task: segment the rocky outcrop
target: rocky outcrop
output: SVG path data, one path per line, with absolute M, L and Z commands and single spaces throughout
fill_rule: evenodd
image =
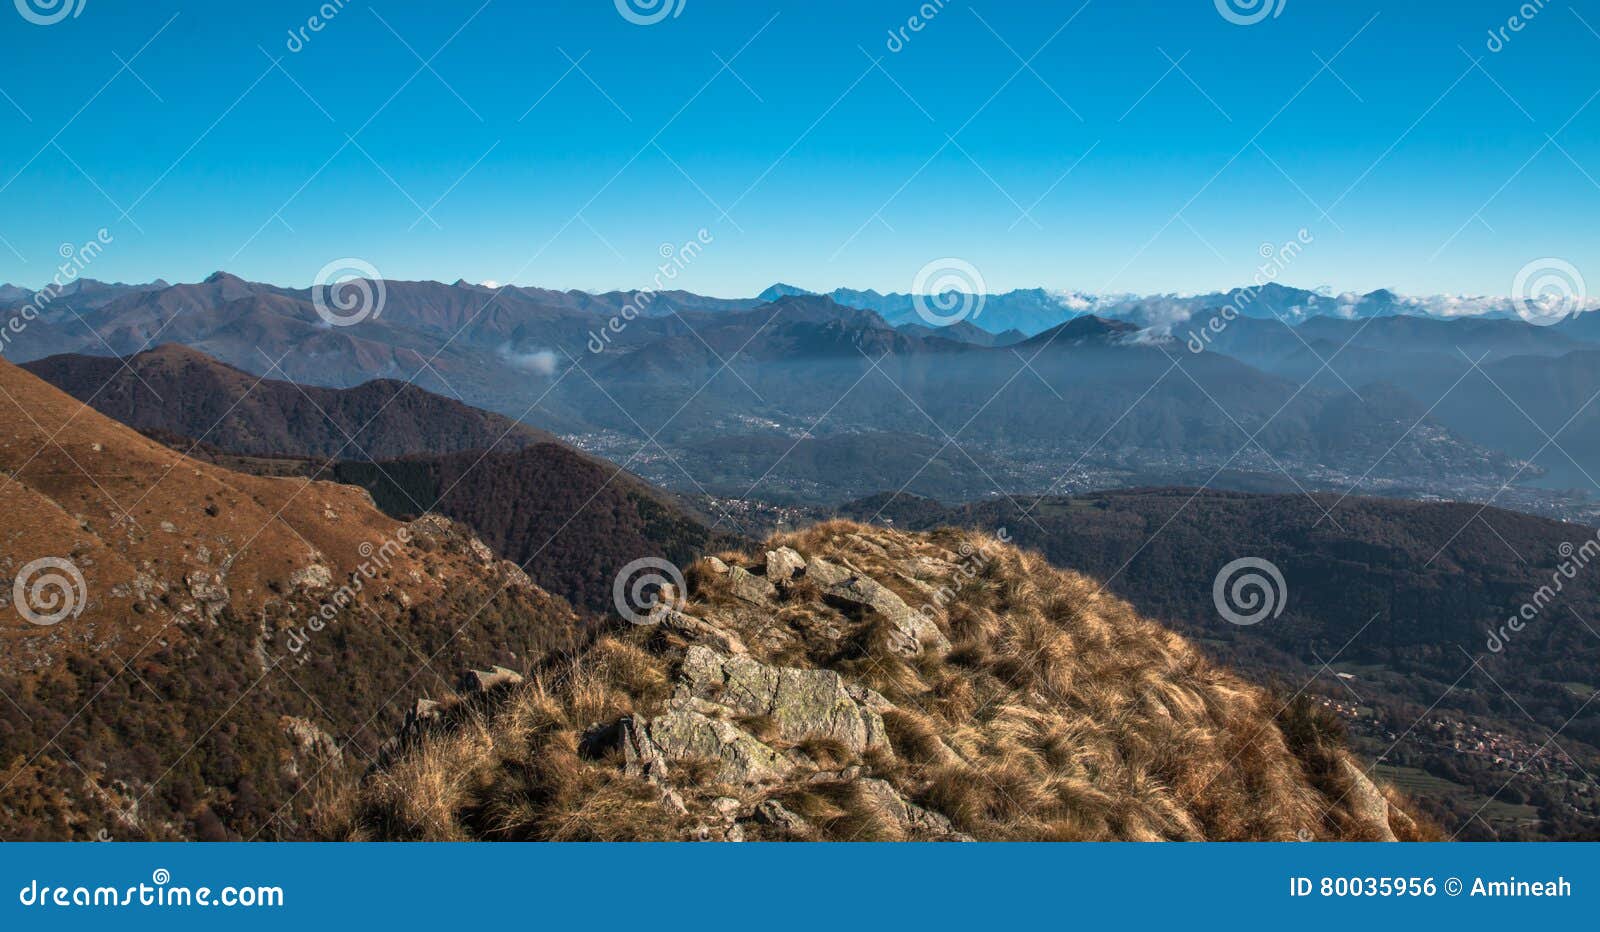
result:
M 1364 823 L 1370 824 L 1377 833 L 1377 841 L 1398 841 L 1390 823 L 1390 818 L 1392 807 L 1386 797 L 1361 768 L 1348 758 L 1343 758 L 1340 762 L 1343 775 L 1351 783 L 1346 798 L 1350 811 Z
M 1274 721 L 1271 698 L 1212 665 L 1182 639 L 1142 618 L 1091 581 L 1052 570 L 1039 558 L 961 531 L 915 536 L 838 523 L 777 540 L 761 552 L 706 558 L 639 624 L 618 623 L 579 654 L 539 671 L 520 687 L 483 685 L 464 700 L 474 711 L 445 718 L 475 724 L 458 737 L 465 767 L 509 767 L 514 773 L 449 774 L 449 783 L 516 787 L 516 805 L 474 798 L 471 813 L 552 808 L 527 819 L 526 837 L 796 840 L 1266 839 L 1325 834 L 1330 823 L 1351 839 L 1419 837 L 1420 827 L 1338 749 L 1297 757 Z M 963 557 L 984 548 L 983 579 Z M 1215 791 L 1203 806 L 1194 803 L 1193 786 Z
M 779 781 L 794 769 L 795 763 L 788 755 L 762 742 L 741 728 L 720 716 L 726 713 L 726 707 L 692 698 L 682 698 L 669 701 L 666 713 L 648 720 L 644 725 L 649 739 L 668 760 L 708 759 L 717 763 L 716 781 L 728 784 L 760 784 Z
M 947 817 L 909 802 L 889 782 L 879 779 L 862 779 L 855 782 L 854 789 L 870 807 L 891 820 L 895 829 L 911 841 L 975 841 L 971 836 L 957 831 Z
M 713 701 L 746 714 L 771 719 L 781 740 L 797 744 L 812 738 L 832 739 L 857 755 L 871 748 L 888 748 L 880 710 L 891 707 L 883 697 L 863 688 L 861 702 L 854 697 L 841 676 L 832 670 L 788 668 L 764 665 L 746 656 L 724 656 L 699 646 L 690 648 L 682 664 L 680 691 L 691 697 Z
M 910 608 L 901 597 L 873 578 L 858 574 L 852 574 L 826 586 L 823 591 L 826 597 L 851 605 L 863 606 L 884 619 L 890 627 L 892 648 L 911 657 L 918 654 L 925 648 L 941 652 L 949 650 L 950 642 L 932 619 Z M 837 574 L 831 574 L 832 578 L 838 579 Z

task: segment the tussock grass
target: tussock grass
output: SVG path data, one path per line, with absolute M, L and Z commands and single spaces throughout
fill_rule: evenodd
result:
M 903 657 L 885 648 L 887 618 L 825 598 L 815 582 L 802 577 L 765 608 L 734 599 L 726 579 L 701 565 L 691 568 L 687 612 L 741 636 L 757 660 L 772 665 L 828 668 L 885 696 L 896 708 L 882 715 L 890 746 L 855 759 L 846 745 L 817 736 L 784 746 L 771 719 L 747 715 L 734 721 L 748 733 L 811 763 L 782 783 L 764 787 L 714 786 L 715 762 L 673 762 L 671 783 L 691 812 L 685 817 L 663 802 L 660 787 L 624 773 L 620 760 L 583 754 L 583 734 L 625 715 L 655 716 L 671 696 L 680 652 L 647 629 L 629 628 L 601 638 L 576 658 L 546 664 L 499 707 L 430 735 L 353 791 L 330 800 L 323 830 L 332 837 L 549 839 L 676 838 L 692 834 L 710 798 L 731 794 L 747 809 L 762 799 L 778 800 L 810 823 L 800 831 L 750 825 L 754 837 L 890 840 L 906 837 L 906 829 L 862 781 L 839 775 L 848 767 L 890 783 L 906 801 L 947 817 L 957 831 L 990 840 L 1268 840 L 1377 838 L 1384 828 L 1356 812 L 1341 731 L 1307 702 L 1284 703 L 1211 663 L 1185 639 L 1144 618 L 1087 577 L 1053 568 L 1040 557 L 961 530 L 910 535 L 832 521 L 773 541 L 875 578 L 916 610 L 941 588 L 949 599 L 927 611 L 953 644 L 949 652 Z M 1390 790 L 1389 828 L 1401 838 L 1438 837 Z M 759 569 L 759 555 L 729 552 L 724 562 Z

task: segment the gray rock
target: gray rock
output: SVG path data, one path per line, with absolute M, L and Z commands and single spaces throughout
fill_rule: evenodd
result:
M 757 604 L 768 604 L 778 595 L 776 589 L 771 582 L 766 579 L 753 574 L 741 567 L 731 567 L 729 577 L 733 594 L 740 599 Z
M 663 605 L 652 612 L 647 619 L 647 623 L 655 623 L 682 636 L 687 640 L 700 642 L 726 654 L 746 654 L 749 650 L 737 634 L 695 617 Z
M 857 781 L 854 786 L 863 799 L 891 819 L 908 838 L 917 841 L 975 841 L 971 836 L 956 831 L 950 820 L 941 814 L 921 807 L 908 801 L 890 784 L 883 780 L 870 778 Z
M 757 806 L 754 815 L 755 820 L 761 824 L 784 830 L 795 832 L 802 832 L 810 829 L 810 823 L 775 799 L 767 799 Z
M 690 647 L 680 672 L 687 695 L 712 700 L 745 713 L 772 718 L 783 740 L 795 743 L 814 736 L 835 739 L 857 754 L 873 747 L 889 747 L 880 711 L 891 704 L 870 690 L 863 690 L 859 702 L 836 671 L 768 666 L 746 656 L 723 656 L 705 647 Z
M 1350 810 L 1363 821 L 1371 824 L 1379 830 L 1380 841 L 1398 841 L 1389 824 L 1389 803 L 1378 788 L 1360 768 L 1347 758 L 1341 760 L 1341 767 L 1347 779 L 1351 780 L 1352 786 L 1346 797 Z
M 766 552 L 766 576 L 771 581 L 787 581 L 806 569 L 806 562 L 803 556 L 791 548 L 784 546 Z
M 706 556 L 705 561 L 711 570 L 719 575 L 728 573 L 730 568 L 726 562 L 715 556 Z
M 779 781 L 794 769 L 794 762 L 784 753 L 768 746 L 730 722 L 706 714 L 706 705 L 715 708 L 713 703 L 698 704 L 691 700 L 673 700 L 668 707 L 668 712 L 649 721 L 648 737 L 670 761 L 695 758 L 712 759 L 719 762 L 717 781 L 731 784 L 753 784 Z
M 840 584 L 848 581 L 854 574 L 850 571 L 820 558 L 813 558 L 807 563 L 806 570 L 807 578 L 824 587 Z
M 851 575 L 847 580 L 825 586 L 824 594 L 836 600 L 866 607 L 883 617 L 891 624 L 895 637 L 892 647 L 909 655 L 919 654 L 925 647 L 940 652 L 946 651 L 952 646 L 933 620 L 912 609 L 894 592 L 876 580 L 864 575 Z

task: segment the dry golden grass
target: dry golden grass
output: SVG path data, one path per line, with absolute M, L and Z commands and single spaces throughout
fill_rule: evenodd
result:
M 1354 812 L 1342 735 L 1307 703 L 1285 704 L 1206 660 L 1189 642 L 1147 620 L 1084 576 L 1051 568 L 1042 558 L 961 530 L 909 535 L 832 521 L 775 541 L 873 577 L 914 607 L 941 601 L 931 612 L 953 648 L 906 658 L 885 648 L 884 619 L 825 599 L 814 581 L 798 580 L 771 607 L 757 608 L 732 598 L 726 579 L 698 565 L 690 573 L 689 613 L 740 635 L 756 659 L 774 665 L 827 667 L 880 693 L 897 707 L 883 716 L 891 747 L 856 758 L 840 742 L 814 737 L 785 746 L 771 721 L 749 716 L 734 722 L 756 737 L 810 762 L 785 782 L 761 788 L 717 786 L 706 762 L 674 762 L 671 782 L 691 812 L 683 817 L 661 802 L 660 788 L 624 774 L 618 758 L 583 754 L 583 733 L 624 715 L 656 715 L 669 696 L 684 642 L 659 630 L 631 627 L 600 639 L 575 659 L 548 665 L 492 712 L 463 712 L 329 807 L 322 826 L 332 837 L 545 839 L 682 838 L 702 818 L 710 798 L 731 795 L 747 809 L 764 798 L 778 800 L 810 824 L 799 831 L 751 825 L 759 838 L 895 839 L 907 837 L 903 827 L 858 777 L 885 779 L 909 802 L 949 817 L 956 830 L 983 840 L 1266 840 L 1378 838 L 1385 828 Z M 1401 838 L 1436 837 L 1390 790 L 1389 828 Z M 756 555 L 728 553 L 727 563 L 758 568 Z

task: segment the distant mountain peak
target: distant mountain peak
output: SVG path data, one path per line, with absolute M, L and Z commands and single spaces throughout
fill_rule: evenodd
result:
M 1144 328 L 1126 321 L 1102 318 L 1094 315 L 1083 315 L 1048 329 L 1021 345 L 1026 346 L 1067 345 L 1086 342 L 1110 343 L 1138 332 Z
M 766 302 L 773 302 L 785 297 L 811 295 L 816 293 L 789 284 L 778 282 L 768 287 L 757 296 L 759 300 Z

